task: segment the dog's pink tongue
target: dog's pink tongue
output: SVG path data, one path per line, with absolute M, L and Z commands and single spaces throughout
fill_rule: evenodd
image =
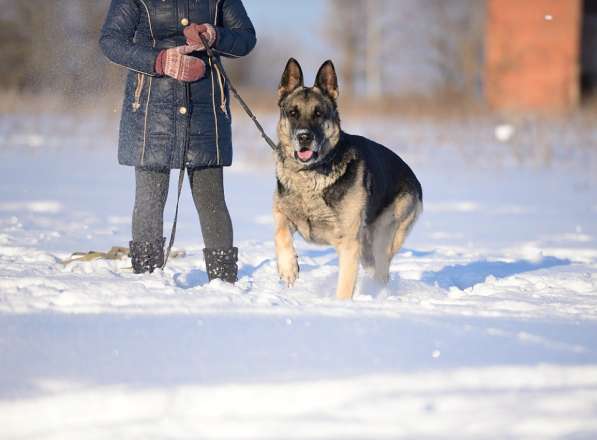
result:
M 313 151 L 308 149 L 300 151 L 297 153 L 299 158 L 304 161 L 310 160 L 313 155 Z

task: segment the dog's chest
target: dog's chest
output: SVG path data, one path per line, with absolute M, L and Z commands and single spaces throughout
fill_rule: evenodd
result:
M 323 196 L 316 194 L 302 194 L 293 192 L 289 192 L 281 198 L 280 202 L 283 210 L 287 217 L 292 223 L 303 238 L 308 241 L 320 244 L 332 244 L 337 241 L 340 235 L 338 216 L 336 212 L 324 202 Z

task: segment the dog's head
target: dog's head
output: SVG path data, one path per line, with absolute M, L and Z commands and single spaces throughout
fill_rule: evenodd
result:
M 331 152 L 339 141 L 340 133 L 340 121 L 337 109 L 338 87 L 337 76 L 332 62 L 328 60 L 320 67 L 313 87 L 305 87 L 302 70 L 298 62 L 291 58 L 286 65 L 278 90 L 280 113 L 280 120 L 278 126 L 278 132 L 281 148 L 280 154 L 289 159 L 305 167 L 313 165 L 322 160 Z

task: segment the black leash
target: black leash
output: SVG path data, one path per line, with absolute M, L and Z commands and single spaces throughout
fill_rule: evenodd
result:
M 219 57 L 215 56 L 212 48 L 208 44 L 205 38 L 202 34 L 198 34 L 201 40 L 206 49 L 207 54 L 211 61 L 217 65 L 221 72 L 231 91 L 245 112 L 252 120 L 263 138 L 273 151 L 276 151 L 278 147 L 266 133 L 254 114 L 238 92 L 230 80 L 223 66 Z
M 190 114 L 187 118 L 187 126 L 184 149 L 183 150 L 182 162 L 179 175 L 177 191 L 177 198 L 174 218 L 169 243 L 166 251 L 162 268 L 163 269 L 165 268 L 175 241 L 180 199 L 183 187 L 184 180 L 184 176 L 186 169 L 186 154 L 189 141 L 190 119 Z M 190 86 L 187 82 L 185 85 L 185 95 L 187 106 L 190 106 Z
M 229 89 L 237 100 L 242 108 L 254 123 L 263 138 L 272 150 L 276 151 L 278 147 L 265 131 L 250 108 L 239 94 L 229 78 L 219 58 L 214 53 L 212 49 L 203 35 L 198 34 L 206 50 L 208 56 L 212 63 L 218 67 L 228 85 Z M 165 255 L 162 269 L 165 268 L 175 241 L 176 230 L 179 210 L 179 206 L 184 180 L 184 176 L 186 169 L 186 155 L 189 141 L 190 119 L 190 115 L 187 116 L 187 126 L 185 144 L 180 172 L 178 182 L 177 195 L 177 199 L 173 224 L 169 242 Z M 185 90 L 187 105 L 190 105 L 190 86 L 187 82 L 185 85 Z

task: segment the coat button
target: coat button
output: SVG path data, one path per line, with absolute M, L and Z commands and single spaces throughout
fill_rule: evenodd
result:
M 183 106 L 179 108 L 179 113 L 182 115 L 186 115 L 188 111 L 187 107 Z
M 188 26 L 189 24 L 189 20 L 186 18 L 182 18 L 181 21 L 182 26 Z

